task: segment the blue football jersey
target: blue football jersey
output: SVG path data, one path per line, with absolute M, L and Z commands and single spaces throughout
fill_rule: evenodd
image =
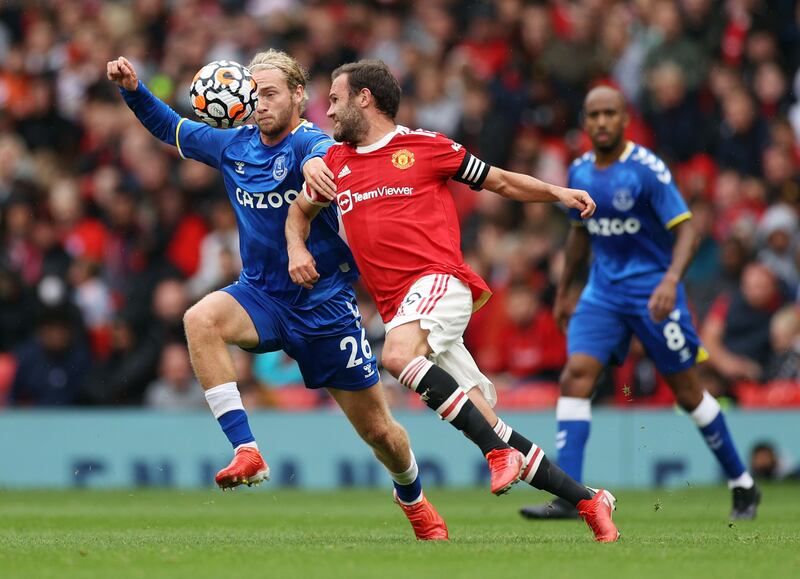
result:
M 629 142 L 620 159 L 607 168 L 599 169 L 595 166 L 594 153 L 587 153 L 573 163 L 569 172 L 569 187 L 587 190 L 597 204 L 596 212 L 590 219 L 582 220 L 577 210 L 570 210 L 570 217 L 575 225 L 585 226 L 590 235 L 593 258 L 589 279 L 581 298 L 621 311 L 644 310 L 650 296 L 671 264 L 674 236 L 669 229 L 692 216 L 686 204 L 673 182 L 670 172 L 663 161 L 646 148 Z
M 239 230 L 241 254 L 243 265 L 239 281 L 262 291 L 296 310 L 311 310 L 337 294 L 357 278 L 358 272 L 350 250 L 339 234 L 339 222 L 335 206 L 324 209 L 312 224 L 307 245 L 315 260 L 320 279 L 313 289 L 307 290 L 293 283 L 288 274 L 288 257 L 284 229 L 289 206 L 297 198 L 303 183 L 302 167 L 306 160 L 317 156 L 322 157 L 334 140 L 305 120 L 279 143 L 273 146 L 263 144 L 257 127 L 249 125 L 234 129 L 215 129 L 203 123 L 181 118 L 165 104 L 154 97 L 141 82 L 136 92 L 121 91 L 126 102 L 145 126 L 159 139 L 176 146 L 182 158 L 195 159 L 221 171 L 228 196 L 235 212 Z

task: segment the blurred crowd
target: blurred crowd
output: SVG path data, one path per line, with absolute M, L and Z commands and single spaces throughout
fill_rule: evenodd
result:
M 667 162 L 694 215 L 703 242 L 685 279 L 697 321 L 711 358 L 702 370 L 711 392 L 736 397 L 741 381 L 767 396 L 767 383 L 791 384 L 800 379 L 800 311 L 795 303 L 800 281 L 800 70 L 800 3 L 795 0 L 526 0 L 400 2 L 264 0 L 5 0 L 0 9 L 0 405 L 132 404 L 174 409 L 203 407 L 204 395 L 192 375 L 182 328 L 182 314 L 198 298 L 237 279 L 240 262 L 236 223 L 217 172 L 199 163 L 184 160 L 144 130 L 105 77 L 105 62 L 122 54 L 131 60 L 152 91 L 184 116 L 192 117 L 188 96 L 191 77 L 206 62 L 223 58 L 246 63 L 255 52 L 272 46 L 286 50 L 311 71 L 309 119 L 329 131 L 326 109 L 330 72 L 342 63 L 364 57 L 382 58 L 400 78 L 404 93 L 398 123 L 445 132 L 490 164 L 565 185 L 569 163 L 590 146 L 580 129 L 580 108 L 587 89 L 601 82 L 619 87 L 627 97 L 631 119 L 629 137 L 655 150 Z M 465 258 L 491 283 L 496 295 L 474 318 L 465 340 L 479 364 L 511 398 L 552 403 L 558 374 L 565 361 L 565 340 L 551 314 L 554 284 L 561 272 L 567 223 L 563 210 L 549 205 L 522 205 L 451 183 L 462 221 Z M 236 350 L 235 357 L 243 396 L 248 406 L 311 407 L 326 403 L 324 394 L 290 387 L 302 382 L 296 365 L 282 353 L 255 356 Z M 600 397 L 619 403 L 670 404 L 670 395 L 636 343 L 626 364 L 607 371 Z M 359 304 L 378 353 L 384 328 L 365 294 Z M 413 404 L 387 375 L 394 404 Z

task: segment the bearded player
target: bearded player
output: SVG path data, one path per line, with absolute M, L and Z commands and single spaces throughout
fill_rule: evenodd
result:
M 588 218 L 595 208 L 587 192 L 556 187 L 524 175 L 508 172 L 489 166 L 443 135 L 425 131 L 412 131 L 395 123 L 400 97 L 399 83 L 381 61 L 362 61 L 341 66 L 333 74 L 328 115 L 335 123 L 334 137 L 343 143 L 331 146 L 324 159 L 335 176 L 336 197 L 348 239 L 364 281 L 386 325 L 387 334 L 382 359 L 383 366 L 404 385 L 418 393 L 425 404 L 453 426 L 465 432 L 489 460 L 517 465 L 522 479 L 537 488 L 544 489 L 574 505 L 591 527 L 598 541 L 613 542 L 620 536 L 611 518 L 615 498 L 605 490 L 595 492 L 573 480 L 545 457 L 541 449 L 503 422 L 492 410 L 496 397 L 493 385 L 479 370 L 463 343 L 462 335 L 472 314 L 491 297 L 487 284 L 464 263 L 460 248 L 460 230 L 453 199 L 446 185 L 450 177 L 478 189 L 484 187 L 519 202 L 561 201 Z M 316 267 L 315 257 L 305 244 L 311 220 L 326 206 L 329 196 L 310 185 L 290 210 L 286 226 L 290 275 L 295 282 L 307 288 L 323 282 L 324 276 Z M 488 428 L 469 430 L 476 415 L 484 417 Z
M 573 227 L 567 239 L 565 266 L 557 290 L 554 312 L 563 329 L 567 325 L 569 359 L 560 378 L 561 394 L 557 406 L 559 465 L 576 480 L 582 479 L 584 449 L 589 435 L 591 416 L 590 398 L 601 370 L 608 362 L 624 362 L 632 334 L 637 336 L 672 390 L 677 401 L 695 423 L 727 477 L 733 500 L 731 519 L 753 519 L 761 496 L 738 454 L 717 400 L 700 385 L 696 364 L 707 356 L 694 329 L 681 280 L 697 247 L 698 237 L 690 221 L 691 215 L 665 164 L 647 149 L 623 138 L 628 119 L 623 95 L 610 87 L 597 87 L 587 95 L 584 105 L 584 127 L 592 142 L 593 150 L 577 160 L 570 169 L 569 185 L 589 190 L 597 203 L 597 213 L 589 219 L 572 210 Z M 522 515 L 531 518 L 576 518 L 578 514 L 572 505 L 558 500 L 546 504 L 522 508 Z M 576 275 L 589 257 L 590 248 L 594 256 L 588 282 L 576 306 L 568 298 Z
M 297 361 L 308 388 L 326 388 L 390 474 L 395 486 L 395 499 L 409 519 L 418 539 L 447 540 L 448 532 L 444 521 L 425 497 L 406 431 L 392 418 L 386 403 L 375 360 L 365 336 L 351 284 L 358 276 L 350 251 L 338 234 L 338 219 L 334 207 L 324 212 L 310 233 L 309 244 L 317 254 L 325 279 L 313 291 L 295 286 L 288 277 L 284 225 L 288 209 L 305 180 L 323 191 L 333 185 L 322 158 L 333 140 L 300 117 L 306 101 L 307 74 L 294 59 L 281 51 L 271 50 L 257 54 L 249 66 L 258 89 L 257 125 L 223 131 L 180 117 L 141 84 L 131 63 L 122 57 L 107 64 L 107 78 L 116 82 L 125 101 L 145 127 L 159 139 L 178 148 L 181 157 L 195 159 L 220 170 L 237 219 L 243 265 L 239 281 L 204 297 L 186 313 L 184 322 L 192 362 L 212 412 L 235 450 L 232 463 L 216 475 L 216 483 L 223 488 L 256 484 L 269 477 L 269 470 L 256 444 L 239 393 L 228 343 L 253 352 L 284 351 Z

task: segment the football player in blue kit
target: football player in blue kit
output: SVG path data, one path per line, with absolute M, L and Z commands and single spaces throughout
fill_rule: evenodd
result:
M 573 210 L 569 211 L 573 226 L 567 240 L 565 265 L 557 290 L 554 313 L 562 328 L 567 327 L 568 360 L 560 378 L 561 395 L 557 404 L 559 466 L 577 481 L 582 481 L 583 456 L 590 429 L 592 396 L 597 378 L 606 364 L 624 362 L 632 335 L 636 335 L 674 393 L 678 404 L 691 416 L 727 477 L 733 496 L 732 519 L 753 519 L 761 496 L 736 449 L 717 400 L 700 386 L 696 364 L 708 357 L 695 331 L 681 280 L 693 256 L 699 239 L 690 221 L 690 213 L 665 164 L 646 148 L 626 140 L 623 135 L 628 119 L 623 95 L 610 87 L 598 87 L 589 92 L 584 103 L 584 127 L 594 148 L 575 161 L 570 169 L 568 187 L 586 189 L 598 204 L 595 214 L 585 221 Z M 578 518 L 578 514 L 570 503 L 557 499 L 550 503 L 522 508 L 521 515 L 530 518 Z M 588 281 L 576 305 L 570 300 L 570 289 L 591 251 L 594 255 Z
M 388 470 L 394 482 L 395 499 L 409 519 L 418 539 L 447 540 L 447 526 L 423 494 L 417 466 L 406 431 L 392 418 L 386 402 L 375 359 L 365 335 L 351 283 L 359 276 L 352 255 L 338 232 L 338 218 L 335 206 L 323 211 L 311 230 L 309 241 L 321 278 L 312 291 L 293 284 L 288 274 L 288 258 L 284 228 L 288 209 L 305 183 L 312 188 L 334 192 L 333 177 L 321 159 L 334 140 L 300 117 L 305 106 L 308 75 L 291 56 L 273 49 L 257 54 L 249 66 L 259 92 L 254 124 L 224 131 L 180 117 L 140 82 L 132 64 L 124 56 L 107 63 L 107 77 L 118 84 L 124 100 L 143 125 L 160 140 L 176 147 L 181 157 L 198 160 L 221 171 L 228 196 L 235 211 L 239 231 L 243 268 L 238 282 L 207 295 L 185 313 L 184 324 L 193 366 L 213 413 L 235 450 L 231 464 L 216 475 L 216 483 L 222 488 L 256 484 L 268 478 L 269 469 L 256 444 L 238 390 L 229 343 L 254 353 L 283 350 L 298 362 L 307 388 L 327 388 L 357 431 Z

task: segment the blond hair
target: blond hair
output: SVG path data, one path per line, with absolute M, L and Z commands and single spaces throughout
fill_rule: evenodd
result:
M 262 70 L 276 69 L 282 72 L 285 79 L 290 90 L 293 91 L 299 86 L 304 87 L 303 98 L 300 104 L 300 113 L 303 114 L 308 97 L 306 89 L 309 78 L 308 72 L 302 67 L 298 61 L 286 53 L 282 51 L 274 49 L 269 50 L 257 53 L 252 59 L 247 68 L 253 73 Z

